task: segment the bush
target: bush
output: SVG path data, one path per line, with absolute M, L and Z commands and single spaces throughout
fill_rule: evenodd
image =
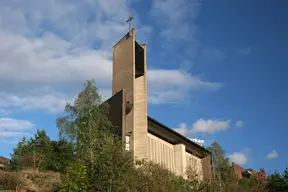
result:
M 0 175 L 0 189 L 3 190 L 8 189 L 15 190 L 17 186 L 19 186 L 21 183 L 19 174 L 10 172 L 2 172 L 1 170 Z
M 61 192 L 86 192 L 88 189 L 88 181 L 87 170 L 86 166 L 83 163 L 75 161 L 68 165 L 67 170 L 65 176 L 63 176 L 63 182 Z
M 50 183 L 51 191 L 52 192 L 60 192 L 61 190 L 62 181 L 61 181 L 60 177 L 56 177 L 52 179 Z

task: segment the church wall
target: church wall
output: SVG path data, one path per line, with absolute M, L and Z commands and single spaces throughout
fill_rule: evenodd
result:
M 172 171 L 175 171 L 175 160 L 174 149 L 174 145 L 171 144 L 149 133 L 148 134 L 148 159 L 156 163 L 161 164 L 166 168 Z
M 161 164 L 166 168 L 174 172 L 179 175 L 186 177 L 186 173 L 187 169 L 192 170 L 192 174 L 195 174 L 195 177 L 200 180 L 203 180 L 203 173 L 202 160 L 199 158 L 185 151 L 185 145 L 181 144 L 174 145 L 161 139 L 156 136 L 149 133 L 148 134 L 148 159 L 156 163 Z
M 146 46 L 142 45 L 141 47 L 136 50 L 135 31 L 136 30 L 132 29 L 129 34 L 122 38 L 113 48 L 113 72 L 112 95 L 116 94 L 119 90 L 126 89 L 126 101 L 132 103 L 133 107 L 131 111 L 126 115 L 126 133 L 124 134 L 130 135 L 130 147 L 134 157 L 141 159 L 147 157 L 147 132 L 148 134 L 147 125 L 147 91 L 146 68 Z M 142 66 L 144 64 L 141 76 L 136 76 L 135 68 L 137 64 L 135 58 L 137 50 L 142 52 L 138 56 L 137 62 L 139 62 Z
M 207 156 L 202 159 L 203 173 L 203 179 L 204 181 L 208 181 L 213 180 L 213 173 L 212 160 L 211 155 L 209 155 Z
M 114 134 L 115 133 L 122 138 L 123 142 L 125 142 L 125 135 L 126 137 L 125 131 L 125 127 L 126 109 L 126 94 L 125 90 L 121 90 L 121 91 L 114 95 L 106 101 L 108 103 L 109 107 L 109 112 L 108 117 L 111 123 L 115 126 L 114 130 Z
M 135 56 L 134 51 L 135 47 L 134 43 L 135 39 L 133 34 L 129 39 L 127 35 L 121 39 L 113 48 L 113 67 L 112 90 L 112 95 L 116 94 L 118 92 L 123 89 L 127 90 L 126 91 L 126 100 L 132 103 L 134 102 L 134 81 L 135 67 L 134 69 L 135 61 Z M 132 132 L 133 127 L 135 127 L 134 124 L 134 110 L 132 109 L 130 113 L 126 115 L 126 132 Z
M 189 169 L 190 174 L 191 176 L 191 174 L 197 178 L 197 179 L 202 180 L 203 180 L 203 173 L 202 160 L 199 158 L 187 152 L 186 153 L 186 159 L 187 165 L 186 167 L 188 171 Z
M 147 118 L 147 90 L 146 69 L 146 47 L 142 46 L 144 51 L 143 58 L 139 58 L 137 62 L 143 62 L 144 64 L 144 74 L 141 76 L 135 77 L 134 88 L 134 118 L 135 124 L 134 122 L 135 127 L 133 131 L 134 132 L 133 137 L 134 135 L 134 156 L 138 157 L 139 158 L 147 158 L 148 149 L 147 136 L 148 131 Z

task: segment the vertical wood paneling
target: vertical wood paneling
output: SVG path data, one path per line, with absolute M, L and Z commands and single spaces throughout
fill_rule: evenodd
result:
M 148 135 L 148 144 L 149 156 L 149 160 L 151 160 L 159 164 L 161 164 L 166 168 L 174 172 L 176 171 L 175 168 L 175 162 L 174 145 L 171 144 L 153 135 L 149 134 Z M 193 166 L 195 166 L 197 172 L 200 176 L 199 179 L 203 179 L 203 173 L 201 159 L 198 158 L 189 153 L 186 152 L 186 162 L 187 166 L 191 165 L 192 164 L 190 163 L 195 162 Z
M 158 138 L 150 134 L 148 134 L 148 139 L 149 143 L 148 147 L 149 153 L 149 160 L 151 160 L 159 164 L 161 164 L 166 168 L 167 168 L 172 171 L 174 171 L 174 150 L 173 145 Z

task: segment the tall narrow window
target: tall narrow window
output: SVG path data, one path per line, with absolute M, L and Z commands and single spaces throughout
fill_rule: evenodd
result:
M 135 40 L 135 66 L 136 64 L 135 69 L 135 74 L 136 72 L 135 76 L 136 78 L 144 75 L 144 50 Z
M 125 142 L 126 140 L 125 145 L 125 150 L 130 151 L 130 136 L 126 136 Z

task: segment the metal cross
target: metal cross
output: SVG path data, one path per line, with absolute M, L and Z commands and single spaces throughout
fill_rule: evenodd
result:
M 134 18 L 130 13 L 128 20 L 125 22 L 129 23 L 129 33 L 131 30 L 131 23 Z

